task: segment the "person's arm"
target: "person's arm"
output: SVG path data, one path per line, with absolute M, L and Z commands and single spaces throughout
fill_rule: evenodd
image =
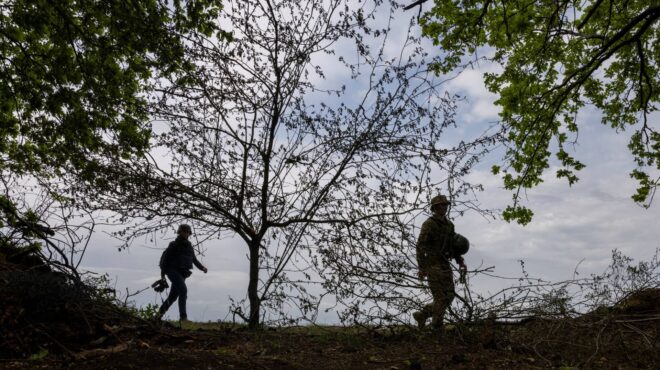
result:
M 467 267 L 464 260 L 462 256 L 457 256 L 459 257 L 455 257 L 455 260 L 459 266 L 459 281 L 461 284 L 465 284 L 466 282 L 467 271 Z
M 205 273 L 209 272 L 208 271 L 208 269 L 200 263 L 196 257 L 196 256 L 193 255 L 193 263 L 197 268 Z
M 426 269 L 428 264 L 428 258 L 427 253 L 430 224 L 426 222 L 422 225 L 416 246 L 416 256 L 419 270 L 418 273 L 419 278 L 422 279 L 427 275 Z

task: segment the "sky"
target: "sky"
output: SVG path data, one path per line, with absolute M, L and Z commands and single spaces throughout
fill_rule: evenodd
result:
M 601 124 L 598 112 L 586 108 L 580 114 L 581 132 L 573 154 L 588 166 L 578 174 L 580 181 L 570 187 L 565 180 L 556 179 L 552 170 L 547 171 L 542 184 L 526 193 L 525 202 L 535 213 L 533 221 L 525 226 L 485 218 L 475 212 L 468 212 L 454 219 L 457 231 L 471 239 L 471 248 L 465 259 L 469 268 L 494 266 L 493 274 L 473 276 L 471 283 L 474 290 L 482 293 L 495 292 L 512 282 L 501 277 L 517 278 L 521 275 L 519 260 L 524 260 L 529 275 L 551 281 L 571 279 L 577 267 L 582 276 L 603 272 L 611 260 L 612 250 L 617 249 L 637 261 L 650 260 L 660 243 L 660 229 L 657 222 L 660 217 L 660 208 L 657 203 L 645 210 L 630 199 L 637 184 L 628 176 L 635 163 L 627 149 L 628 133 L 619 133 Z M 199 258 L 209 270 L 207 275 L 196 269 L 188 280 L 188 317 L 197 321 L 233 320 L 228 313 L 230 298 L 239 299 L 245 297 L 248 270 L 247 249 L 241 241 L 229 238 L 203 243 L 204 255 Z M 107 273 L 121 296 L 146 288 L 159 277 L 158 261 L 163 250 L 175 235 L 173 229 L 154 240 L 138 240 L 128 249 L 120 252 L 117 248 L 121 243 L 109 237 L 106 229 L 97 231 L 83 262 L 83 268 L 98 273 Z M 493 71 L 494 66 L 483 65 L 465 71 L 447 83 L 446 90 L 466 96 L 459 106 L 457 132 L 466 137 L 474 136 L 498 121 L 499 108 L 494 105 L 496 97 L 486 90 L 483 83 L 483 73 Z M 511 193 L 503 189 L 501 178 L 490 173 L 490 165 L 499 163 L 500 157 L 496 154 L 486 158 L 467 178 L 484 185 L 485 190 L 477 195 L 483 209 L 504 209 L 511 201 Z M 138 306 L 161 303 L 165 296 L 148 289 L 128 299 Z M 341 77 L 343 72 L 329 64 L 327 74 L 333 80 Z M 331 312 L 319 318 L 326 323 L 337 323 L 336 313 Z M 174 305 L 165 318 L 175 319 L 179 316 Z M 425 220 L 422 215 L 416 221 L 417 226 Z

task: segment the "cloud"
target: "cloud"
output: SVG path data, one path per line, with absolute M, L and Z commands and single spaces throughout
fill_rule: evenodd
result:
M 460 122 L 467 124 L 482 123 L 485 121 L 496 121 L 501 108 L 494 104 L 498 96 L 486 90 L 484 80 L 484 73 L 491 72 L 496 72 L 500 69 L 495 65 L 483 63 L 478 69 L 466 69 L 447 82 L 446 89 L 448 92 L 465 96 L 466 101 L 459 106 L 459 110 Z
M 660 210 L 656 205 L 648 210 L 635 205 L 630 198 L 635 185 L 626 172 L 627 161 L 618 160 L 626 150 L 625 146 L 603 152 L 597 162 L 590 165 L 579 174 L 581 180 L 570 188 L 564 179 L 556 179 L 552 170 L 548 171 L 541 186 L 528 191 L 524 201 L 535 213 L 534 220 L 525 227 L 500 221 L 486 221 L 474 212 L 456 220 L 457 230 L 469 237 L 473 245 L 467 259 L 469 265 L 495 266 L 497 273 L 512 277 L 521 276 L 517 260 L 524 260 L 531 275 L 553 281 L 570 279 L 578 263 L 581 275 L 600 274 L 609 263 L 612 249 L 618 249 L 637 260 L 649 260 L 658 246 L 659 232 L 656 225 Z M 511 193 L 493 185 L 493 179 L 499 179 L 483 169 L 470 175 L 473 180 L 486 182 L 486 190 L 479 198 L 489 207 L 502 209 L 511 201 Z M 600 143 L 620 141 L 614 132 L 603 127 L 601 131 L 594 131 L 591 137 L 583 137 L 583 150 L 589 152 Z M 506 286 L 510 281 L 480 278 L 477 290 Z

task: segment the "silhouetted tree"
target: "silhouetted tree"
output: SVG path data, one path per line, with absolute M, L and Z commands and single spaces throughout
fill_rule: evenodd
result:
M 90 205 L 118 212 L 125 217 L 142 217 L 147 220 L 126 231 L 129 238 L 166 227 L 182 219 L 195 221 L 197 235 L 212 238 L 228 231 L 242 239 L 247 247 L 249 264 L 248 309 L 234 308 L 255 329 L 260 323 L 263 305 L 283 311 L 288 303 L 297 305 L 305 316 L 318 306 L 319 295 L 308 292 L 308 279 L 318 281 L 312 269 L 316 260 L 334 246 L 330 234 L 347 232 L 374 244 L 386 247 L 406 241 L 394 241 L 440 186 L 455 185 L 453 193 L 469 192 L 472 188 L 458 180 L 471 169 L 481 146 L 491 141 L 485 138 L 453 147 L 441 144 L 442 133 L 454 124 L 455 98 L 445 92 L 429 67 L 431 59 L 405 25 L 395 31 L 392 27 L 394 4 L 380 1 L 367 4 L 345 0 L 317 2 L 252 0 L 227 3 L 226 12 L 216 21 L 231 30 L 234 42 L 224 44 L 198 34 L 187 42 L 187 59 L 197 66 L 196 73 L 183 75 L 177 80 L 162 80 L 153 107 L 153 149 L 149 155 L 130 161 L 100 161 L 108 177 L 88 188 Z M 331 279 L 339 265 L 329 264 Z M 394 223 L 400 229 L 388 231 Z

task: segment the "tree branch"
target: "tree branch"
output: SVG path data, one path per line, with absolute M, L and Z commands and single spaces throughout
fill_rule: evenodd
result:
M 414 7 L 419 5 L 420 7 L 420 12 L 421 10 L 421 5 L 428 1 L 429 0 L 418 0 L 408 5 L 403 8 L 404 11 L 406 11 L 413 8 Z

